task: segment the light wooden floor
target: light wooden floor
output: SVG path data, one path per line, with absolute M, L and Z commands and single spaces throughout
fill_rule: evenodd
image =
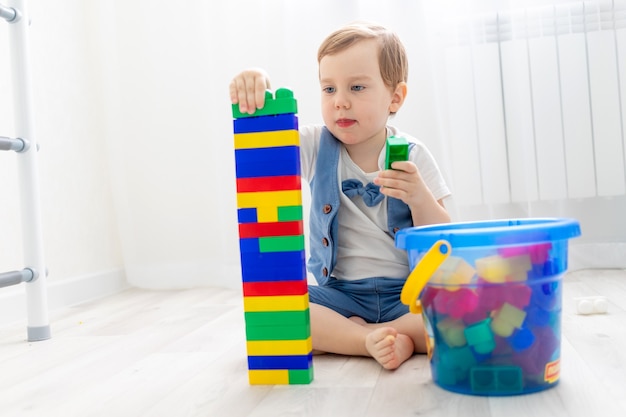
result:
M 564 299 L 561 383 L 553 389 L 530 395 L 494 398 L 476 397 L 449 393 L 433 385 L 427 360 L 424 356 L 415 356 L 396 371 L 384 371 L 371 359 L 329 355 L 314 357 L 315 380 L 310 386 L 248 386 L 241 297 L 237 291 L 206 289 L 161 292 L 132 289 L 108 298 L 52 313 L 53 339 L 32 344 L 25 341 L 25 325 L 20 323 L 0 328 L 0 417 L 30 416 L 45 417 L 132 416 L 223 416 L 227 417 L 248 416 L 359 416 L 552 416 L 626 416 L 626 271 L 605 270 L 571 272 L 564 279 Z M 609 315 L 576 316 L 573 296 L 604 295 L 610 300 Z

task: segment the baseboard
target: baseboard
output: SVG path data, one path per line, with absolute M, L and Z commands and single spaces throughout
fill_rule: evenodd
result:
M 113 294 L 129 288 L 123 269 L 114 269 L 57 281 L 48 281 L 48 310 L 51 312 L 55 310 Z M 0 291 L 0 325 L 15 322 L 21 320 L 26 320 L 26 300 L 24 283 L 10 288 L 5 288 Z
M 620 269 L 626 269 L 626 242 L 594 243 L 583 243 L 571 242 L 569 250 L 569 270 L 592 269 L 609 269 L 613 268 Z

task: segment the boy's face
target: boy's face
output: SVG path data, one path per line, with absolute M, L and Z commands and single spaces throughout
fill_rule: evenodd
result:
M 349 150 L 355 146 L 370 144 L 373 150 L 386 139 L 386 126 L 389 114 L 398 110 L 402 104 L 406 90 L 404 83 L 393 91 L 385 84 L 380 73 L 378 58 L 379 45 L 375 39 L 358 41 L 347 49 L 333 55 L 324 56 L 319 63 L 320 83 L 322 94 L 322 113 L 325 124 L 334 136 L 344 143 Z

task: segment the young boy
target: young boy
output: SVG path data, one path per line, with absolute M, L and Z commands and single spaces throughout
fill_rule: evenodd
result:
M 318 51 L 319 75 L 324 126 L 300 127 L 302 176 L 310 182 L 312 195 L 310 222 L 310 258 L 307 266 L 320 285 L 309 286 L 312 340 L 314 351 L 374 357 L 385 369 L 395 369 L 415 353 L 425 352 L 424 327 L 420 316 L 409 313 L 399 296 L 409 272 L 407 254 L 394 246 L 394 234 L 402 227 L 449 222 L 450 218 L 442 202 L 449 192 L 435 161 L 422 143 L 387 125 L 388 118 L 400 109 L 406 97 L 408 65 L 404 48 L 396 35 L 383 27 L 371 24 L 357 23 L 340 28 L 325 39 Z M 262 69 L 249 69 L 237 75 L 230 84 L 230 98 L 244 112 L 252 113 L 264 105 L 264 91 L 271 86 L 268 75 Z M 391 170 L 384 170 L 386 138 L 392 135 L 402 136 L 411 142 L 409 160 L 394 162 Z

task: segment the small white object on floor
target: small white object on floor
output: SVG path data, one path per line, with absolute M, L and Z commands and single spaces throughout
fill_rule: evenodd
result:
M 606 314 L 608 311 L 608 302 L 605 296 L 590 296 L 588 297 L 577 297 L 573 299 L 576 301 L 576 306 L 577 314 L 581 315 L 600 314 Z

